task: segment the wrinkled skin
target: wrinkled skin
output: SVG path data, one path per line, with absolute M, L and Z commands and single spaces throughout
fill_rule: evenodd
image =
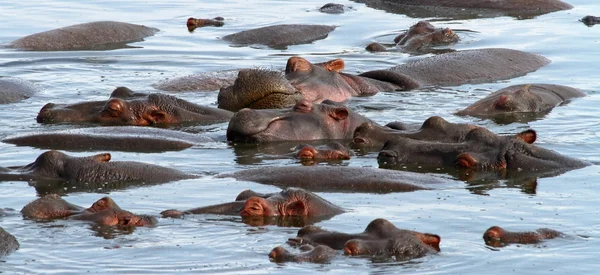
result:
M 235 46 L 264 45 L 276 49 L 285 49 L 291 45 L 306 44 L 326 38 L 330 32 L 336 28 L 335 26 L 321 25 L 282 24 L 243 31 L 225 36 L 222 39 L 229 42 Z
M 598 17 L 587 15 L 589 16 L 585 16 L 579 20 L 587 26 L 590 27 L 596 24 L 600 23 L 600 17 Z
M 304 162 L 316 162 L 321 161 L 342 160 L 346 160 L 350 159 L 351 151 L 336 141 L 323 146 L 316 147 L 309 145 L 305 145 L 299 146 L 297 151 L 295 154 L 297 158 Z
M 527 74 L 549 64 L 550 60 L 540 55 L 507 49 L 489 48 L 446 53 L 403 64 L 386 70 L 375 70 L 356 75 L 341 72 L 344 66 L 342 60 L 338 59 L 315 65 L 300 57 L 292 57 L 287 61 L 285 76 L 278 72 L 261 69 L 241 70 L 233 86 L 221 89 L 218 99 L 219 108 L 235 111 L 245 108 L 263 109 L 274 108 L 285 108 L 294 105 L 300 98 L 317 103 L 327 99 L 340 102 L 355 96 L 370 96 L 382 91 L 412 90 L 424 86 L 455 86 L 470 83 L 482 83 L 513 78 Z
M 224 25 L 224 18 L 222 17 L 216 17 L 212 19 L 198 19 L 191 17 L 187 20 L 186 24 L 188 29 L 188 31 L 192 32 L 197 28 L 201 27 L 210 26 L 220 27 Z
M 429 254 L 435 254 L 439 252 L 439 244 L 440 240 L 439 236 L 430 234 L 425 234 L 410 232 L 401 232 L 390 238 L 387 238 L 374 240 L 352 239 L 346 242 L 343 249 L 345 255 L 358 256 L 368 256 L 380 258 L 393 258 L 397 261 L 405 261 L 423 257 Z
M 502 0 L 490 1 L 468 0 L 446 0 L 442 1 L 436 0 L 352 0 L 359 3 L 364 3 L 371 8 L 384 10 L 391 13 L 398 13 L 417 18 L 438 17 L 456 19 L 484 18 L 489 17 L 507 16 L 512 16 L 520 18 L 532 18 L 539 15 L 562 10 L 567 10 L 572 8 L 572 6 L 558 0 Z
M 397 36 L 394 41 L 399 49 L 405 52 L 417 52 L 426 53 L 430 51 L 432 47 L 451 44 L 456 42 L 460 39 L 457 34 L 449 28 L 434 28 L 428 21 L 420 21 L 409 28 L 409 30 Z M 385 51 L 386 49 L 381 45 L 375 45 L 379 43 L 371 43 L 365 48 L 370 51 Z
M 337 252 L 331 248 L 327 246 L 322 245 L 318 245 L 313 248 L 303 253 L 297 254 L 293 254 L 281 246 L 276 247 L 270 252 L 268 256 L 270 261 L 278 263 L 289 262 L 308 262 L 324 264 L 324 263 L 328 263 L 337 256 Z
M 525 113 L 533 115 L 544 114 L 548 113 L 556 106 L 564 103 L 573 98 L 586 96 L 586 94 L 577 89 L 566 86 L 546 84 L 529 84 L 525 85 L 515 85 L 507 87 L 497 91 L 474 103 L 468 107 L 456 113 L 458 115 L 466 115 L 483 118 L 501 118 L 505 122 L 518 120 L 518 115 Z
M 324 245 L 337 250 L 344 249 L 344 254 L 356 256 L 360 255 L 396 257 L 400 256 L 400 260 L 406 260 L 421 257 L 428 253 L 436 253 L 440 251 L 439 244 L 441 238 L 437 235 L 401 229 L 398 228 L 387 220 L 381 219 L 376 219 L 369 223 L 363 232 L 352 234 L 338 232 L 325 230 L 312 225 L 306 226 L 298 231 L 297 237 L 288 239 L 288 244 L 293 245 L 300 245 L 307 244 L 315 246 L 320 245 Z
M 39 92 L 39 88 L 32 83 L 28 81 L 22 79 L 10 77 L 0 77 L 0 104 L 5 104 L 17 102 L 28 98 Z
M 107 184 L 115 182 L 131 182 L 160 183 L 184 179 L 196 178 L 195 175 L 187 174 L 177 170 L 150 164 L 129 161 L 115 162 L 110 161 L 111 155 L 107 153 L 100 154 L 84 157 L 73 157 L 58 151 L 48 151 L 43 153 L 32 163 L 24 166 L 10 167 L 10 171 L 0 173 L 0 180 L 5 181 L 37 181 L 66 182 L 76 185 L 82 185 Z
M 222 71 L 207 72 L 167 79 L 152 85 L 156 89 L 165 91 L 174 92 L 201 91 L 216 91 L 233 85 L 239 73 L 239 70 L 220 70 Z
M 210 214 L 239 215 L 243 217 L 260 216 L 269 216 L 273 217 L 290 216 L 305 216 L 310 217 L 327 216 L 331 216 L 343 213 L 345 211 L 317 195 L 311 192 L 295 188 L 289 188 L 278 193 L 264 194 L 257 193 L 251 190 L 246 190 L 239 194 L 235 202 L 221 204 L 210 206 L 191 209 L 182 212 L 175 210 L 167 210 L 160 213 L 164 217 L 180 217 L 184 214 Z
M 269 109 L 265 110 L 243 109 L 236 113 L 230 120 L 227 131 L 227 140 L 233 142 L 248 142 L 252 143 L 282 141 L 292 141 L 334 139 L 342 140 L 351 138 L 356 127 L 370 120 L 350 110 L 344 105 L 328 101 L 318 104 L 314 104 L 306 100 L 301 100 L 291 109 L 281 110 Z
M 83 50 L 109 50 L 129 47 L 126 43 L 143 41 L 143 38 L 153 35 L 160 30 L 140 25 L 110 21 L 95 22 L 80 24 L 38 33 L 27 36 L 14 41 L 9 45 L 11 47 L 23 50 L 34 51 L 60 51 Z
M 351 9 L 351 7 L 347 7 L 341 4 L 333 3 L 328 3 L 319 8 L 319 10 L 320 12 L 330 14 L 339 14 L 343 13 L 347 10 Z
M 137 215 L 121 209 L 110 197 L 105 197 L 95 202 L 92 206 L 87 209 L 67 202 L 55 194 L 47 195 L 31 202 L 24 207 L 21 212 L 24 217 L 30 219 L 49 219 L 66 218 L 76 220 L 82 220 L 89 221 L 101 226 L 119 226 L 123 227 L 140 226 L 152 226 L 156 224 L 156 219 L 150 216 L 144 215 Z
M 200 144 L 208 142 L 215 142 L 215 139 L 199 134 L 192 134 L 180 131 L 151 127 L 125 126 L 108 126 L 104 127 L 90 127 L 84 128 L 42 132 L 22 135 L 10 136 L 1 141 L 19 146 L 29 146 L 43 149 L 52 148 L 58 150 L 65 150 L 72 151 L 76 150 L 87 151 L 91 150 L 102 151 L 153 152 L 178 151 Z
M 281 188 L 296 187 L 315 192 L 352 192 L 375 193 L 409 192 L 434 188 L 463 186 L 461 182 L 433 176 L 409 172 L 364 167 L 322 166 L 295 166 L 291 167 L 264 167 L 256 169 L 252 169 L 218 175 L 218 178 L 232 177 L 238 180 L 257 182 L 263 184 L 273 185 Z
M 539 243 L 547 239 L 552 239 L 563 235 L 561 232 L 547 228 L 541 228 L 534 231 L 517 232 L 513 232 L 507 231 L 502 228 L 498 226 L 493 226 L 488 229 L 483 235 L 483 239 L 487 245 L 495 247 L 502 247 L 511 244 L 534 244 Z
M 232 116 L 232 112 L 194 104 L 170 95 L 157 93 L 149 94 L 136 93 L 125 87 L 119 87 L 113 91 L 108 101 L 95 101 L 71 104 L 59 104 L 49 103 L 42 107 L 37 117 L 37 123 L 96 123 L 104 125 L 127 125 L 142 126 L 165 125 L 185 123 L 213 123 L 226 121 Z
M 13 252 L 19 248 L 19 243 L 15 237 L 9 233 L 5 231 L 1 226 L 0 228 L 0 258 L 2 258 Z
M 477 128 L 477 126 L 469 124 L 451 123 L 438 116 L 434 116 L 427 119 L 418 130 L 413 131 L 409 130 L 399 130 L 393 129 L 388 126 L 381 126 L 371 123 L 365 123 L 357 127 L 353 135 L 352 147 L 363 148 L 367 147 L 381 149 L 385 143 L 389 140 L 395 139 L 396 137 L 413 139 L 418 140 L 446 142 L 462 142 L 471 130 Z
M 499 136 L 482 127 L 478 127 L 468 132 L 463 142 L 436 142 L 416 140 L 405 138 L 397 138 L 386 143 L 378 156 L 379 166 L 409 166 L 413 165 L 437 167 L 453 166 L 460 169 L 473 170 L 508 171 L 538 174 L 541 175 L 558 173 L 587 166 L 588 162 L 561 155 L 551 150 L 545 149 L 532 144 L 536 138 L 536 133 L 532 129 L 515 136 Z

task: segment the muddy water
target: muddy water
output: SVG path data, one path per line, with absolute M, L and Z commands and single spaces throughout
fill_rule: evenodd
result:
M 325 193 L 320 194 L 349 212 L 317 224 L 326 228 L 349 232 L 361 231 L 374 218 L 387 218 L 399 227 L 438 234 L 442 237 L 441 254 L 407 262 L 373 262 L 369 259 L 340 256 L 330 264 L 272 264 L 266 257 L 270 250 L 296 234 L 297 227 L 249 226 L 236 217 L 195 216 L 177 220 L 161 218 L 156 228 L 139 228 L 131 232 L 110 232 L 99 230 L 85 223 L 66 221 L 39 223 L 22 219 L 19 215 L 0 217 L 0 225 L 19 239 L 22 248 L 0 261 L 0 272 L 13 273 L 199 273 L 291 273 L 323 271 L 344 274 L 366 273 L 479 274 L 546 274 L 550 272 L 578 274 L 596 270 L 600 244 L 600 209 L 596 201 L 599 194 L 600 170 L 596 165 L 552 177 L 517 182 L 510 180 L 477 183 L 463 188 L 381 195 Z M 28 34 L 79 23 L 102 20 L 124 21 L 157 27 L 162 31 L 131 48 L 108 51 L 30 52 L 0 49 L 0 75 L 19 77 L 35 82 L 44 92 L 22 102 L 0 106 L 0 138 L 13 134 L 74 127 L 38 125 L 34 119 L 40 107 L 49 102 L 71 103 L 86 100 L 104 99 L 118 85 L 141 91 L 154 91 L 151 85 L 165 79 L 216 70 L 255 67 L 280 69 L 290 56 L 299 55 L 316 62 L 343 57 L 348 73 L 388 67 L 422 57 L 398 53 L 370 54 L 362 49 L 370 42 L 390 42 L 397 33 L 419 20 L 368 8 L 352 2 L 338 1 L 353 8 L 343 15 L 326 15 L 316 10 L 326 2 L 312 1 L 78 1 L 4 1 L 0 4 L 0 43 L 4 44 Z M 600 16 L 600 3 L 590 0 L 567 0 L 576 8 L 525 20 L 503 17 L 488 19 L 438 21 L 434 24 L 462 30 L 456 49 L 503 47 L 539 53 L 551 59 L 550 65 L 525 76 L 501 82 L 446 88 L 434 88 L 411 92 L 384 93 L 350 101 L 352 108 L 381 123 L 398 120 L 417 124 L 433 114 L 454 122 L 468 122 L 487 127 L 497 133 L 512 133 L 530 128 L 538 130 L 538 145 L 593 162 L 600 162 L 600 94 L 600 26 L 587 27 L 576 20 L 588 14 Z M 245 188 L 265 192 L 277 191 L 275 187 L 212 177 L 218 173 L 268 165 L 299 166 L 295 160 L 274 158 L 267 150 L 234 148 L 224 143 L 212 143 L 177 152 L 151 153 L 111 152 L 114 160 L 137 160 L 175 168 L 203 176 L 198 179 L 125 189 L 106 189 L 91 193 L 68 189 L 67 201 L 86 206 L 108 193 L 124 208 L 139 213 L 155 215 L 167 208 L 183 209 L 229 201 Z M 453 112 L 502 87 L 529 82 L 562 84 L 582 89 L 589 95 L 559 107 L 541 119 L 532 122 L 500 125 L 487 120 L 454 116 Z M 339 26 L 327 39 L 282 50 L 254 47 L 232 47 L 218 38 L 237 31 L 282 23 L 319 23 Z M 564 232 L 566 237 L 535 245 L 524 245 L 493 249 L 484 245 L 481 234 L 493 224 L 516 230 L 550 227 Z M 36 190 L 25 182 L 1 182 L 0 207 L 19 209 L 37 197 Z M 43 150 L 0 143 L 0 166 L 22 165 L 33 161 Z M 212 18 L 218 16 L 225 17 L 225 27 L 201 28 L 190 34 L 184 24 L 188 17 Z M 332 165 L 377 167 L 376 153 L 358 154 L 353 159 Z M 216 105 L 216 92 L 185 93 L 177 95 L 198 104 Z M 191 130 L 224 135 L 225 123 Z M 69 152 L 74 155 L 88 155 L 92 152 Z M 530 188 L 535 180 L 537 189 Z

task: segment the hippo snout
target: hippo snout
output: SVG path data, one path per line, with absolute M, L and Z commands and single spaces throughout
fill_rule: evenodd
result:
M 44 105 L 39 112 L 36 118 L 36 121 L 39 123 L 48 123 L 52 122 L 52 114 L 51 110 L 56 106 L 54 103 L 48 103 Z
M 377 158 L 380 165 L 392 165 L 397 163 L 398 159 L 398 155 L 395 151 L 391 150 L 382 150 L 379 154 Z

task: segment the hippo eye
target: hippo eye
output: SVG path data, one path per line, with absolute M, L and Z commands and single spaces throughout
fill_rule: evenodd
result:
M 311 105 L 308 101 L 304 101 L 304 100 L 299 102 L 294 106 L 294 110 L 298 112 L 307 113 L 309 113 L 310 112 L 312 108 L 312 103 Z

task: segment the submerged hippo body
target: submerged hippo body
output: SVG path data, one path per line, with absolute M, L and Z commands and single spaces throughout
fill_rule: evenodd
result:
M 193 134 L 184 132 L 153 127 L 123 126 L 108 126 L 104 127 L 90 127 L 86 128 L 41 132 L 22 135 L 10 136 L 1 141 L 19 146 L 29 146 L 44 149 L 67 150 L 71 151 L 76 150 L 81 150 L 85 151 L 94 150 L 120 151 L 135 152 L 153 152 L 176 151 L 181 150 L 204 143 L 217 141 L 215 139 L 198 134 Z
M 585 16 L 579 20 L 587 26 L 590 27 L 596 24 L 599 24 L 600 22 L 600 17 L 593 16 L 587 15 L 589 16 Z
M 119 87 L 113 91 L 108 101 L 94 101 L 71 104 L 57 104 L 49 103 L 42 107 L 37 117 L 38 123 L 97 123 L 105 125 L 134 125 L 139 126 L 176 124 L 181 123 L 211 123 L 227 121 L 233 114 L 229 111 L 198 105 L 169 95 L 157 93 L 148 94 L 136 93 L 125 87 Z
M 396 138 L 387 142 L 379 154 L 378 159 L 380 166 L 412 166 L 443 167 L 452 166 L 462 169 L 473 170 L 504 171 L 512 173 L 532 173 L 538 175 L 550 175 L 588 166 L 588 162 L 562 155 L 551 150 L 545 149 L 532 144 L 536 138 L 535 131 L 529 130 L 515 136 L 499 136 L 482 127 L 477 127 L 468 132 L 463 142 L 437 142 L 417 140 L 405 138 Z
M 181 211 L 173 210 L 167 210 L 160 213 L 164 217 L 180 217 L 186 214 L 208 214 L 239 215 L 255 225 L 259 219 L 252 219 L 255 217 L 269 217 L 274 218 L 301 217 L 305 218 L 302 224 L 312 223 L 323 220 L 344 212 L 340 207 L 336 206 L 315 194 L 301 189 L 289 188 L 278 193 L 264 194 L 257 193 L 251 190 L 246 190 L 240 193 L 234 202 L 231 202 Z
M 502 247 L 511 244 L 534 244 L 539 243 L 546 239 L 552 239 L 564 235 L 560 232 L 552 229 L 546 228 L 541 228 L 534 231 L 517 232 L 513 232 L 507 231 L 502 228 L 498 226 L 491 227 L 484 233 L 483 238 L 486 244 L 495 247 Z
M 575 97 L 582 97 L 587 95 L 578 89 L 560 85 L 542 84 L 529 84 L 525 85 L 515 85 L 507 87 L 497 91 L 474 103 L 468 107 L 456 113 L 458 115 L 466 115 L 483 118 L 496 118 L 495 120 L 501 119 L 506 122 L 518 121 L 520 117 L 527 115 L 536 116 L 543 115 L 549 112 L 556 106 L 564 103 Z
M 334 139 L 350 139 L 356 127 L 363 123 L 370 122 L 370 120 L 350 110 L 342 104 L 326 101 L 319 104 L 314 104 L 305 100 L 301 100 L 291 109 L 284 110 L 270 109 L 263 110 L 245 109 L 240 110 L 231 118 L 227 130 L 227 140 L 234 142 L 255 142 L 292 141 Z
M 490 1 L 468 0 L 446 0 L 442 1 L 436 0 L 352 0 L 359 3 L 363 3 L 372 8 L 384 10 L 391 13 L 395 13 L 404 14 L 411 17 L 423 18 L 430 17 L 438 17 L 458 19 L 506 16 L 512 16 L 522 18 L 528 18 L 552 12 L 571 9 L 572 6 L 558 0 L 500 0 Z
M 330 167 L 320 166 L 300 166 L 296 167 L 265 167 L 218 175 L 219 178 L 232 177 L 238 180 L 257 182 L 263 184 L 273 185 L 281 188 L 296 187 L 315 192 L 358 192 L 375 193 L 408 192 L 452 185 L 458 187 L 461 183 L 449 179 L 414 173 L 362 167 L 352 167 L 334 166 Z
M 322 245 L 318 245 L 314 247 L 310 246 L 306 246 L 303 248 L 304 250 L 308 249 L 309 250 L 299 254 L 293 254 L 281 246 L 276 247 L 270 252 L 268 256 L 270 261 L 278 263 L 289 262 L 308 262 L 324 264 L 325 263 L 329 263 L 332 259 L 336 257 L 338 253 L 330 247 Z
M 313 64 L 300 57 L 293 57 L 288 60 L 285 73 L 261 69 L 241 70 L 233 85 L 220 90 L 218 98 L 218 107 L 234 111 L 244 108 L 264 109 L 275 108 L 285 108 L 294 105 L 300 98 L 317 103 L 327 99 L 338 102 L 357 96 L 370 96 L 382 91 L 412 90 L 424 86 L 454 86 L 472 83 L 482 83 L 508 79 L 524 75 L 549 64 L 550 60 L 537 54 L 508 49 L 489 48 L 446 53 L 403 64 L 389 69 L 369 71 L 358 75 L 343 73 L 344 63 L 339 59 L 317 64 Z
M 369 223 L 364 231 L 359 233 L 345 233 L 326 230 L 312 225 L 306 226 L 298 231 L 297 237 L 288 239 L 288 243 L 292 245 L 301 245 L 305 244 L 314 245 L 324 245 L 337 250 L 343 249 L 345 255 L 360 256 L 401 256 L 398 260 L 408 260 L 414 258 L 422 257 L 429 253 L 436 253 L 440 251 L 439 244 L 441 238 L 437 235 L 401 229 L 398 228 L 386 219 L 375 219 Z
M 326 38 L 330 32 L 336 28 L 335 26 L 321 25 L 310 25 L 288 24 L 282 24 L 284 25 L 279 25 L 264 27 L 243 31 L 225 36 L 222 39 L 231 43 L 236 46 L 259 45 L 264 45 L 276 49 L 286 49 L 287 46 L 294 45 L 311 43 L 314 41 Z
M 0 258 L 2 258 L 13 252 L 19 248 L 19 243 L 15 237 L 6 231 L 1 227 L 0 228 Z
M 66 182 L 76 185 L 89 185 L 94 186 L 117 182 L 132 182 L 155 183 L 162 183 L 177 180 L 195 178 L 196 176 L 184 173 L 178 170 L 140 162 L 124 161 L 118 162 L 110 161 L 111 155 L 107 153 L 84 157 L 73 157 L 58 151 L 48 151 L 43 153 L 32 163 L 24 166 L 10 167 L 10 171 L 0 173 L 0 180 L 6 181 Z
M 432 51 L 432 47 L 451 44 L 456 42 L 460 39 L 457 34 L 449 28 L 436 28 L 427 21 L 421 21 L 410 27 L 407 31 L 397 36 L 394 40 L 397 48 L 404 52 L 417 53 L 427 53 Z M 385 51 L 388 49 L 377 43 L 372 43 L 366 47 L 367 50 L 372 51 Z
M 57 51 L 80 50 L 100 50 L 115 49 L 127 47 L 126 43 L 143 41 L 143 38 L 154 35 L 159 30 L 141 25 L 110 21 L 95 22 L 80 24 L 34 34 L 19 39 L 12 42 L 9 46 L 17 49 L 33 51 Z
M 67 202 L 55 194 L 44 196 L 29 203 L 20 211 L 25 218 L 31 219 L 44 220 L 51 219 L 66 218 L 76 220 L 82 220 L 89 221 L 101 226 L 142 226 L 155 225 L 157 221 L 153 217 L 145 215 L 137 215 L 121 209 L 111 198 L 107 197 L 102 198 L 94 203 L 88 208 L 84 208 Z
M 153 87 L 160 90 L 172 92 L 195 91 L 217 91 L 222 88 L 225 88 L 234 84 L 234 82 L 240 70 L 224 70 L 222 71 L 210 72 L 202 73 L 180 77 L 175 78 L 163 81 L 153 85 Z
M 10 77 L 2 77 L 0 80 L 0 104 L 5 104 L 17 102 L 28 98 L 36 94 L 40 91 L 34 84 L 28 81 L 22 79 Z

